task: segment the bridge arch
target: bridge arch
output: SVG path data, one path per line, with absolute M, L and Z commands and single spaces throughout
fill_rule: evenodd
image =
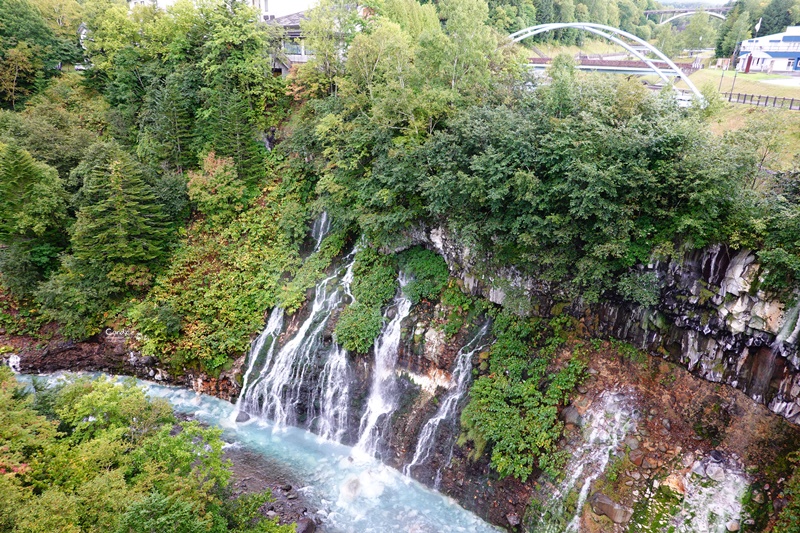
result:
M 659 23 L 659 25 L 666 24 L 679 18 L 691 16 L 697 14 L 706 14 L 712 17 L 718 18 L 722 20 L 726 20 L 726 16 L 720 13 L 697 10 L 683 13 L 679 13 Z
M 658 49 L 639 37 L 614 27 L 593 23 L 575 22 L 573 23 L 555 23 L 532 26 L 510 34 L 509 38 L 515 43 L 538 34 L 564 28 L 572 28 L 584 30 L 605 38 L 621 46 L 648 65 L 666 83 L 670 83 L 666 74 L 651 61 L 617 36 L 624 37 L 642 46 L 654 54 L 676 72 L 698 99 L 703 100 L 703 96 L 691 81 L 688 76 L 683 73 L 680 68 Z

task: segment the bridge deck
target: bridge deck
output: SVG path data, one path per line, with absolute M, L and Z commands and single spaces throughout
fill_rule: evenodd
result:
M 734 8 L 730 6 L 725 6 L 721 7 L 705 7 L 689 8 L 673 9 L 651 10 L 645 10 L 644 15 L 653 14 L 668 14 L 691 13 L 699 11 L 722 13 L 728 12 Z

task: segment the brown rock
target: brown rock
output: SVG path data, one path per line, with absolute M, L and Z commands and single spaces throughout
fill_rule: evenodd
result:
M 643 460 L 645 456 L 644 452 L 639 449 L 629 451 L 629 458 L 632 463 L 638 467 L 641 467 Z
M 602 516 L 606 516 L 615 523 L 620 524 L 628 522 L 633 514 L 632 510 L 616 503 L 608 497 L 601 493 L 597 492 L 589 498 L 589 503 L 593 512 L 598 515 Z
M 307 517 L 303 517 L 297 521 L 296 526 L 296 533 L 314 533 L 316 530 L 316 525 L 314 521 Z
M 672 490 L 674 493 L 683 495 L 686 491 L 684 480 L 682 476 L 674 473 L 671 474 L 664 480 L 662 484 Z

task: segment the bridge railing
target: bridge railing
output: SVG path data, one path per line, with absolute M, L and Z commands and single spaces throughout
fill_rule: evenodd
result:
M 800 98 L 792 98 L 772 96 L 741 93 L 735 93 L 727 92 L 722 94 L 728 102 L 742 104 L 766 107 L 772 107 L 800 111 Z

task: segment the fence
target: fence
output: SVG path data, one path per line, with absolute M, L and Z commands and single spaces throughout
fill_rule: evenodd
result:
M 791 98 L 772 96 L 757 95 L 741 93 L 733 93 L 727 92 L 723 94 L 728 102 L 743 104 L 766 107 L 775 107 L 785 109 L 800 111 L 800 98 Z

